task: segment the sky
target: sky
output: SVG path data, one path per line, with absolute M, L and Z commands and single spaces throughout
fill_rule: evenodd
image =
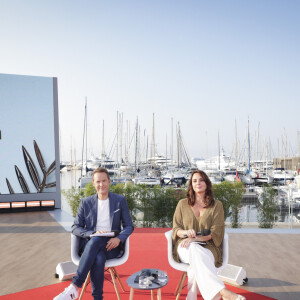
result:
M 9 0 L 0 0 L 0 73 L 58 77 L 58 89 L 61 160 L 69 160 L 71 151 L 80 160 L 83 141 L 85 99 L 87 99 L 87 128 L 89 153 L 99 156 L 102 151 L 102 127 L 104 122 L 104 145 L 108 155 L 115 147 L 113 141 L 117 132 L 117 113 L 123 116 L 123 149 L 130 146 L 130 156 L 134 154 L 134 143 L 125 142 L 134 140 L 134 130 L 138 119 L 141 149 L 145 149 L 145 145 L 153 143 L 153 123 L 156 151 L 162 155 L 176 153 L 176 127 L 179 123 L 185 147 L 190 157 L 210 157 L 218 154 L 219 144 L 228 155 L 233 155 L 238 144 L 238 151 L 246 153 L 248 124 L 252 151 L 257 157 L 266 156 L 264 149 L 269 149 L 268 153 L 275 156 L 299 154 L 299 138 L 300 44 L 300 2 L 296 0 L 211 1 L 151 0 L 117 0 L 113 1 L 93 0 L 53 0 L 49 1 Z M 171 143 L 173 123 L 173 148 Z

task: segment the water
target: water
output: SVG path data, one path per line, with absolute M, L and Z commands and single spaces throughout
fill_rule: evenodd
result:
M 70 189 L 72 186 L 77 187 L 79 186 L 79 182 L 78 181 L 81 175 L 81 170 L 74 170 L 66 172 L 61 172 L 60 175 L 61 185 L 61 189 Z
M 66 190 L 71 189 L 72 186 L 78 188 L 79 184 L 79 182 L 78 181 L 81 175 L 81 170 L 73 170 L 71 171 L 65 172 L 61 172 L 60 175 L 61 186 L 61 190 Z M 72 215 L 72 212 L 69 204 L 63 193 L 61 195 L 61 209 L 66 212 Z
M 72 171 L 60 173 L 61 187 L 62 190 L 68 190 L 73 186 L 77 188 L 80 186 L 78 181 L 81 175 L 81 170 L 72 170 Z M 243 205 L 240 211 L 239 218 L 240 216 L 240 222 L 257 222 L 257 206 L 254 200 L 252 204 Z M 299 210 L 294 210 L 292 214 L 289 213 L 288 207 L 278 207 L 277 218 L 277 222 L 300 222 L 300 215 Z M 61 209 L 66 212 L 72 215 L 70 207 L 64 195 L 62 195 Z M 230 222 L 230 217 L 226 221 Z

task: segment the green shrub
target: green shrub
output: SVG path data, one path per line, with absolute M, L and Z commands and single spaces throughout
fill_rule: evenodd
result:
M 172 227 L 173 216 L 178 202 L 181 199 L 185 197 L 185 190 L 171 187 L 167 187 L 161 188 L 162 187 L 157 187 L 153 189 L 153 208 L 152 206 L 153 214 L 153 218 L 156 222 L 155 226 L 160 227 Z
M 164 187 L 156 186 L 152 188 L 146 185 L 135 185 L 131 182 L 126 184 L 110 185 L 110 191 L 114 193 L 122 195 L 126 197 L 129 208 L 134 224 L 139 227 L 172 227 L 173 215 L 179 200 L 186 197 L 186 190 L 172 187 Z M 240 227 L 239 218 L 239 213 L 241 201 L 244 190 L 243 184 L 238 182 L 237 183 L 223 182 L 221 184 L 213 186 L 215 198 L 223 202 L 225 219 L 230 217 L 232 228 Z M 76 215 L 81 199 L 97 193 L 92 183 L 86 185 L 85 189 L 76 189 L 73 187 L 68 191 L 63 192 L 67 199 L 71 207 L 72 212 L 74 217 Z
M 85 197 L 84 190 L 82 189 L 76 189 L 73 185 L 70 190 L 63 190 L 62 192 L 63 194 L 66 198 L 70 206 L 72 213 L 73 217 L 75 217 L 77 213 L 81 199 Z
M 126 183 L 125 185 L 120 183 L 119 184 L 110 186 L 110 192 L 125 196 L 127 201 L 128 206 L 130 211 L 133 222 L 135 222 L 136 218 L 136 216 L 134 212 L 135 210 L 135 201 L 136 190 L 137 192 L 136 186 L 132 183 Z
M 260 197 L 261 200 L 260 203 L 261 204 L 258 208 L 258 213 L 257 218 L 259 225 L 260 228 L 273 228 L 275 221 L 276 206 L 275 197 L 275 192 L 273 187 L 271 186 L 263 186 L 263 191 Z
M 218 184 L 214 184 L 213 187 L 214 195 L 215 199 L 219 200 L 223 203 L 224 211 L 224 215 L 225 221 L 229 217 L 231 221 L 231 227 L 236 228 L 241 227 L 241 223 L 239 221 L 239 213 L 241 206 L 242 197 L 244 192 L 244 185 L 240 182 L 236 182 L 232 183 L 227 181 L 223 181 L 222 183 Z
M 231 221 L 231 227 L 233 228 L 237 228 L 241 227 L 241 224 L 239 220 L 239 214 L 241 207 L 241 203 L 244 192 L 244 186 L 242 182 L 234 182 L 233 185 L 233 190 L 231 202 L 231 212 L 232 212 L 230 217 Z

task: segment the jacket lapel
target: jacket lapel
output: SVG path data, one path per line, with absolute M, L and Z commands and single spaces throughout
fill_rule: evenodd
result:
M 112 231 L 112 226 L 113 218 L 115 207 L 115 202 L 112 194 L 109 191 L 109 200 L 110 216 L 110 223 L 111 229 Z
M 94 197 L 93 197 L 91 205 L 92 205 L 92 226 L 95 231 L 96 229 L 97 220 L 98 204 L 98 196 L 96 193 Z

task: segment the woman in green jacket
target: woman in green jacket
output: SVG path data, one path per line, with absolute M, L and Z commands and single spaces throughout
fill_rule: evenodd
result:
M 187 272 L 188 274 L 188 285 L 189 289 L 187 297 L 187 300 L 197 300 L 198 288 L 204 300 L 216 300 L 222 298 L 225 300 L 245 300 L 245 297 L 236 294 L 226 289 L 224 283 L 218 278 L 216 268 L 222 266 L 222 246 L 224 234 L 224 212 L 222 203 L 214 199 L 213 194 L 211 181 L 204 171 L 196 170 L 191 175 L 189 182 L 187 193 L 187 198 L 179 201 L 174 214 L 173 221 L 173 231 L 172 235 L 173 245 L 173 256 L 176 261 L 190 264 Z M 206 233 L 210 232 L 206 235 L 196 235 L 197 232 L 202 232 Z M 203 247 L 199 242 L 207 242 Z

